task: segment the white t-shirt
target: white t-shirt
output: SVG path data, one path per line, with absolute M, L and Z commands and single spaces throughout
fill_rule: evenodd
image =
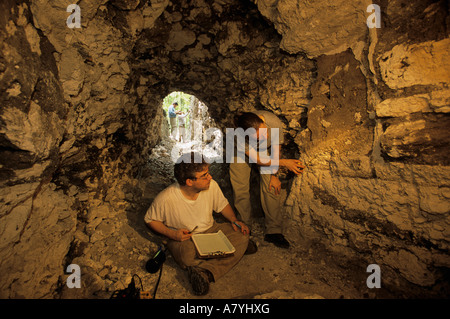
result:
M 283 124 L 281 120 L 274 114 L 268 111 L 254 111 L 253 113 L 259 116 L 264 116 L 264 121 L 267 127 L 267 140 L 260 142 L 253 140 L 250 141 L 250 146 L 245 138 L 241 131 L 237 131 L 235 142 L 235 153 L 238 158 L 237 163 L 248 162 L 247 156 L 243 153 L 253 150 L 259 153 L 260 158 L 266 160 L 272 159 L 269 154 L 274 154 L 271 146 L 276 147 L 284 143 Z M 259 169 L 261 174 L 275 174 L 279 168 L 276 164 L 272 166 L 260 166 Z
M 259 116 L 264 116 L 264 121 L 267 127 L 267 140 L 263 143 L 258 142 L 254 140 L 251 148 L 250 146 L 248 142 L 243 136 L 239 136 L 242 131 L 236 131 L 237 136 L 241 138 L 235 138 L 236 155 L 238 149 L 242 152 L 247 152 L 250 148 L 264 152 L 266 152 L 270 148 L 272 141 L 274 145 L 280 145 L 284 143 L 283 124 L 281 120 L 274 114 L 268 111 L 254 111 L 253 113 Z M 272 133 L 272 129 L 278 129 L 278 132 Z
M 211 180 L 209 189 L 200 192 L 196 200 L 188 200 L 182 193 L 179 184 L 175 183 L 171 185 L 158 194 L 148 210 L 144 219 L 146 223 L 153 221 L 160 221 L 168 227 L 174 229 L 179 229 L 183 228 L 191 230 L 198 226 L 195 232 L 203 232 L 213 226 L 214 219 L 212 213 L 214 211 L 219 213 L 228 205 L 228 201 L 224 196 L 217 182 Z
M 179 125 L 183 125 L 184 127 L 185 123 L 185 119 L 187 115 L 187 113 L 183 114 L 179 114 L 178 117 L 178 123 Z

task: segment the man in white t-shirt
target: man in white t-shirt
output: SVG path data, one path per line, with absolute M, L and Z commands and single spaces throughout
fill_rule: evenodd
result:
M 180 142 L 186 143 L 186 127 L 185 129 L 186 123 L 186 116 L 190 113 L 181 112 L 180 113 L 178 116 L 179 135 L 178 140 Z
M 236 265 L 245 253 L 252 253 L 256 251 L 256 247 L 252 241 L 249 246 L 249 229 L 243 222 L 238 221 L 228 201 L 224 196 L 218 184 L 214 181 L 209 173 L 209 166 L 199 154 L 189 153 L 182 156 L 174 166 L 174 174 L 177 181 L 158 194 L 146 214 L 144 219 L 147 225 L 154 231 L 165 236 L 169 239 L 167 247 L 176 261 L 183 269 L 187 269 L 194 293 L 198 295 L 205 295 L 209 290 L 209 282 L 214 282 Z M 191 239 L 192 233 L 212 233 L 221 230 L 225 234 L 236 249 L 234 254 L 225 258 L 199 259 L 196 254 L 195 246 Z M 212 215 L 213 211 L 220 213 L 231 223 L 216 223 Z M 200 163 L 194 163 L 199 161 L 196 156 L 200 156 Z

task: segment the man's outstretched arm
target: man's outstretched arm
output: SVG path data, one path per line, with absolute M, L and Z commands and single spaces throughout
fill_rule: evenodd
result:
M 162 222 L 154 220 L 146 224 L 152 229 L 152 230 L 165 236 L 169 238 L 170 239 L 178 241 L 184 241 L 190 239 L 192 235 L 189 230 L 185 229 L 181 229 L 175 230 L 169 228 L 165 225 Z
M 260 156 L 263 155 L 255 151 L 254 152 L 246 151 L 246 155 L 251 159 L 251 162 L 255 163 L 260 166 L 273 166 L 277 168 L 280 167 L 285 167 L 291 171 L 298 175 L 302 173 L 305 167 L 300 160 L 294 159 L 280 159 L 281 153 L 281 145 L 276 145 L 272 148 L 275 153 L 270 156 L 266 155 Z

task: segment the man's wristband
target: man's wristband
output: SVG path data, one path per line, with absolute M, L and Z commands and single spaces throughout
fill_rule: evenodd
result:
M 232 223 L 238 227 L 238 228 L 242 229 L 242 226 L 237 223 L 236 222 L 235 220 L 234 222 Z

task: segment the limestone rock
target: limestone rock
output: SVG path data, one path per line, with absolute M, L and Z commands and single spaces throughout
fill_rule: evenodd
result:
M 113 0 L 112 3 L 115 6 L 123 10 L 134 10 L 139 5 L 140 1 L 140 0 L 125 1 L 123 0 Z
M 50 153 L 58 144 L 62 137 L 62 128 L 60 125 L 59 118 L 54 114 L 46 114 L 38 104 L 31 102 L 28 114 L 22 112 L 18 110 L 9 109 L 4 112 L 2 118 L 5 124 L 0 133 L 5 134 L 11 143 L 20 149 L 31 152 L 39 158 L 44 159 L 48 157 Z
M 282 35 L 283 39 L 280 46 L 284 50 L 291 53 L 305 52 L 310 57 L 317 57 L 323 54 L 331 55 L 342 52 L 364 37 L 367 31 L 366 20 L 369 14 L 365 13 L 370 1 L 361 0 L 349 2 L 347 1 L 334 1 L 332 5 L 325 1 L 319 1 L 312 2 L 303 0 L 287 1 L 257 0 L 259 1 L 254 1 L 263 15 L 273 22 L 278 32 Z
M 83 66 L 83 60 L 80 54 L 76 50 L 72 49 L 68 49 L 63 52 L 60 59 L 60 75 L 62 83 L 64 90 L 67 95 L 72 95 L 76 96 L 80 92 L 82 88 L 84 83 L 85 73 L 85 69 Z
M 423 263 L 413 254 L 405 250 L 401 250 L 397 252 L 389 252 L 385 258 L 387 262 L 388 262 L 401 272 L 408 280 L 418 285 L 427 286 L 433 283 L 435 279 L 431 273 L 427 269 L 424 263 Z
M 447 71 L 450 69 L 450 37 L 439 41 L 429 41 L 418 44 L 401 44 L 396 46 L 390 51 L 381 56 L 379 63 L 383 80 L 389 87 L 397 89 L 417 85 L 437 85 L 450 82 L 450 72 Z
M 448 166 L 448 161 L 445 154 L 450 141 L 446 134 L 443 133 L 442 129 L 449 125 L 449 120 L 445 117 L 439 117 L 433 120 L 428 120 L 428 118 L 419 118 L 415 120 L 408 121 L 400 120 L 392 120 L 386 130 L 381 137 L 381 148 L 389 157 L 396 158 L 409 158 L 419 163 L 443 163 Z
M 243 24 L 239 22 L 231 21 L 223 25 L 223 31 L 226 35 L 222 40 L 217 43 L 219 53 L 223 55 L 223 56 L 227 56 L 229 51 L 234 49 L 235 50 L 239 47 L 245 47 L 250 42 L 250 38 L 243 30 Z
M 423 97 L 415 96 L 403 98 L 393 99 L 388 99 L 379 104 L 375 107 L 377 115 L 380 117 L 394 117 L 405 116 L 417 112 L 432 112 L 427 100 Z
M 52 291 L 44 282 L 56 289 L 58 278 L 63 271 L 62 260 L 66 255 L 75 230 L 76 214 L 70 207 L 72 201 L 60 192 L 53 192 L 51 185 L 45 185 L 39 193 L 11 211 L 6 219 L 2 217 L 2 224 L 9 228 L 10 221 L 16 223 L 14 238 L 9 238 L 8 242 L 16 242 L 12 250 L 1 249 L 1 267 L 4 274 L 0 283 L 3 298 L 15 298 L 19 297 L 26 298 L 52 298 Z M 8 235 L 8 231 L 2 232 L 2 236 Z M 22 211 L 21 216 L 18 211 Z
M 418 94 L 406 97 L 393 98 L 387 99 L 375 106 L 375 110 L 378 117 L 398 117 L 410 115 L 410 114 L 419 112 L 424 113 L 430 112 L 443 113 L 448 113 L 450 110 L 450 90 L 444 90 L 432 91 L 426 94 Z
M 185 47 L 194 43 L 196 39 L 195 33 L 189 30 L 184 30 L 180 29 L 176 26 L 175 26 L 170 33 L 169 38 L 167 44 L 170 49 L 175 51 L 179 51 Z
M 425 212 L 431 214 L 436 214 L 441 215 L 439 214 L 447 215 L 450 211 L 450 203 L 448 200 L 448 188 L 445 187 L 441 188 L 430 186 L 426 187 L 420 187 L 420 200 L 419 204 L 421 209 Z

